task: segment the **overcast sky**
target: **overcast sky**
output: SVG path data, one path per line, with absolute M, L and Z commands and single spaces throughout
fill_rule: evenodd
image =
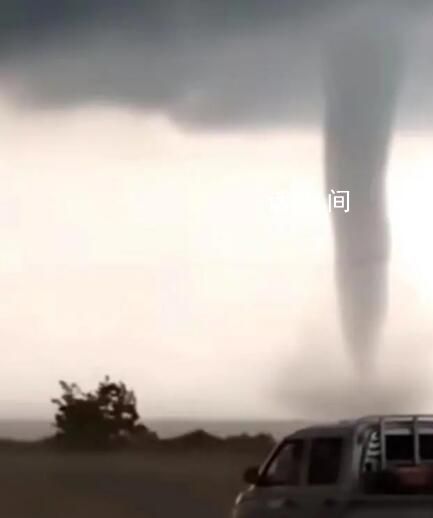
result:
M 312 0 L 302 10 L 289 1 L 280 13 L 279 2 L 271 2 L 265 11 L 259 2 L 240 2 L 240 11 L 216 10 L 211 2 L 168 2 L 165 10 L 155 2 L 130 1 L 127 9 L 116 2 L 40 2 L 1 0 L 0 7 L 6 21 L 0 30 L 0 118 L 3 130 L 0 145 L 0 324 L 2 357 L 0 363 L 0 417 L 50 416 L 49 398 L 57 393 L 57 379 L 76 381 L 89 388 L 107 373 L 126 382 L 136 390 L 143 415 L 220 417 L 295 416 L 317 413 L 319 406 L 341 412 L 391 407 L 400 396 L 402 375 L 410 394 L 409 403 L 427 409 L 433 402 L 427 372 L 432 360 L 433 244 L 418 222 L 433 219 L 431 196 L 433 185 L 433 106 L 427 67 L 428 52 L 415 52 L 409 70 L 418 70 L 416 82 L 410 74 L 405 81 L 389 166 L 388 187 L 389 216 L 392 224 L 391 303 L 376 374 L 362 392 L 341 340 L 334 283 L 332 235 L 323 184 L 320 83 L 323 41 L 364 13 L 341 9 L 341 1 L 330 2 L 328 10 Z M 427 39 L 428 16 L 416 25 L 418 50 Z M 400 11 L 394 10 L 387 19 L 401 21 Z

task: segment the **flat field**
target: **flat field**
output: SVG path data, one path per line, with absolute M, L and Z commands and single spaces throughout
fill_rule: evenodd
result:
M 227 517 L 237 491 L 242 487 L 242 473 L 245 467 L 259 463 L 263 458 L 263 454 L 222 452 L 129 452 L 102 454 L 73 454 L 30 450 L 26 451 L 0 451 L 0 516 L 7 518 L 221 518 Z

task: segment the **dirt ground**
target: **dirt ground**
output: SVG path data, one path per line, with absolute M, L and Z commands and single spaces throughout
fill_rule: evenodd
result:
M 243 453 L 178 453 L 127 453 L 102 455 L 65 454 L 34 451 L 28 452 L 0 452 L 0 516 L 7 518 L 167 518 L 175 517 L 196 518 L 226 518 L 237 492 L 242 486 L 242 473 L 245 467 L 256 464 L 262 460 L 261 456 Z

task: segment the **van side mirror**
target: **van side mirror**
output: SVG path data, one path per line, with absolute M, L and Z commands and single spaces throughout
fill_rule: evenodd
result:
M 243 475 L 243 480 L 248 484 L 257 484 L 257 483 L 259 479 L 259 469 L 256 465 L 255 467 L 250 467 L 246 469 Z

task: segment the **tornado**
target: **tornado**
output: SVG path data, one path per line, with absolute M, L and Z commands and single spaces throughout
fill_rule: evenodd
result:
M 326 105 L 324 117 L 324 162 L 326 179 L 325 184 L 327 198 L 331 191 L 349 191 L 349 212 L 331 206 L 331 216 L 335 242 L 335 271 L 343 336 L 356 364 L 364 367 L 371 366 L 382 329 L 387 307 L 388 264 L 390 257 L 390 232 L 386 207 L 386 169 L 395 117 L 398 94 L 402 79 L 404 60 L 404 45 L 398 25 L 391 19 L 378 17 L 376 12 L 374 19 L 357 17 L 335 36 L 327 48 L 325 92 L 326 96 Z

